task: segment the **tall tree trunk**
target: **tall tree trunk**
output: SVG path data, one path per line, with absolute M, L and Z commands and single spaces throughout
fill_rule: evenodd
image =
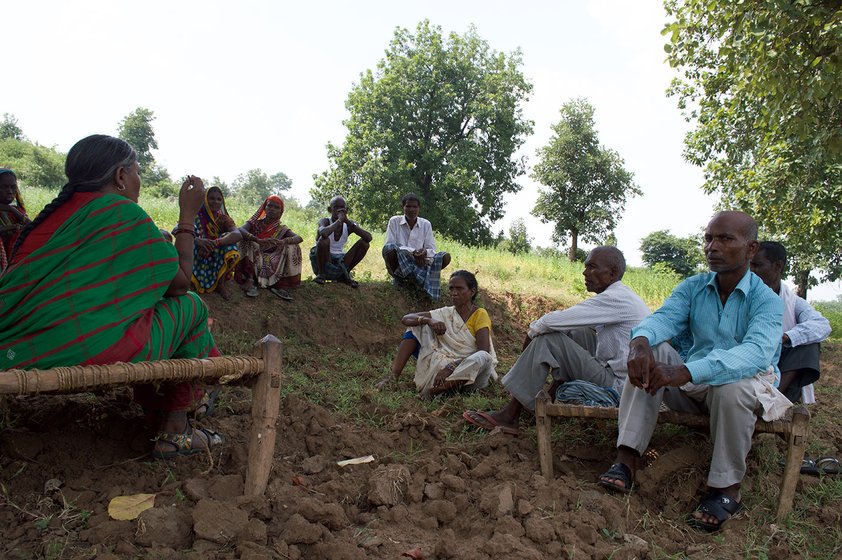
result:
M 571 243 L 569 251 L 569 255 L 568 255 L 570 262 L 575 262 L 576 260 L 577 247 L 578 235 L 578 230 L 573 229 L 575 230 L 571 230 Z
M 810 270 L 800 270 L 795 273 L 794 277 L 796 285 L 796 294 L 800 297 L 806 299 L 808 289 L 808 285 Z

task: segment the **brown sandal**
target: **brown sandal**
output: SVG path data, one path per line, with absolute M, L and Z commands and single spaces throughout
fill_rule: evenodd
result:
M 175 449 L 171 451 L 162 451 L 154 448 L 151 454 L 153 459 L 162 460 L 167 460 L 179 457 L 192 455 L 208 451 L 213 451 L 224 444 L 225 438 L 219 433 L 206 429 L 193 427 L 189 420 L 184 433 L 180 434 L 176 434 L 164 432 L 159 432 L 155 439 L 156 442 L 162 442 L 173 446 Z M 203 434 L 207 441 L 207 446 L 194 446 L 194 440 L 197 430 Z

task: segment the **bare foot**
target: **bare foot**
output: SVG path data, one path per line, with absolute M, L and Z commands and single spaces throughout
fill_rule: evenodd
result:
M 459 387 L 464 384 L 464 380 L 448 380 L 436 385 L 429 389 L 429 394 L 432 398 L 437 395 Z

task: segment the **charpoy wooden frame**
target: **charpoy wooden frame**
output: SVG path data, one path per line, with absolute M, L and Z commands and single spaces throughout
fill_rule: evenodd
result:
M 798 477 L 805 452 L 810 414 L 804 406 L 793 407 L 786 419 L 769 422 L 758 419 L 755 428 L 755 433 L 770 433 L 778 435 L 787 442 L 787 450 L 785 466 L 779 493 L 776 515 L 778 520 L 782 520 L 792 509 Z M 548 480 L 553 479 L 553 451 L 550 439 L 551 417 L 614 419 L 618 419 L 618 408 L 612 408 L 552 403 L 549 395 L 545 389 L 537 394 L 535 416 L 539 457 L 542 475 Z M 658 422 L 682 425 L 696 428 L 709 429 L 709 416 L 671 411 L 659 412 Z
M 279 413 L 282 364 L 282 342 L 273 336 L 268 335 L 254 344 L 252 356 L 227 356 L 210 358 L 165 360 L 161 361 L 104 365 L 62 367 L 40 370 L 9 370 L 0 372 L 0 395 L 19 395 L 43 393 L 72 393 L 117 386 L 156 382 L 205 381 L 215 384 L 250 383 L 252 390 L 252 424 L 249 441 L 247 470 L 244 491 L 245 496 L 259 496 L 265 492 L 272 465 L 276 435 L 276 425 Z

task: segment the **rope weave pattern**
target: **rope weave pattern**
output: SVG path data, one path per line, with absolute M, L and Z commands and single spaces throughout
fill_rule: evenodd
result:
M 249 356 L 226 356 L 222 357 L 189 359 L 177 359 L 149 362 L 102 365 L 61 367 L 43 370 L 8 370 L 0 373 L 0 394 L 35 394 L 43 392 L 83 392 L 91 389 L 119 385 L 158 382 L 179 382 L 191 380 L 203 381 L 212 379 L 221 384 L 225 384 L 245 378 L 255 376 L 263 371 L 264 363 L 262 359 Z

